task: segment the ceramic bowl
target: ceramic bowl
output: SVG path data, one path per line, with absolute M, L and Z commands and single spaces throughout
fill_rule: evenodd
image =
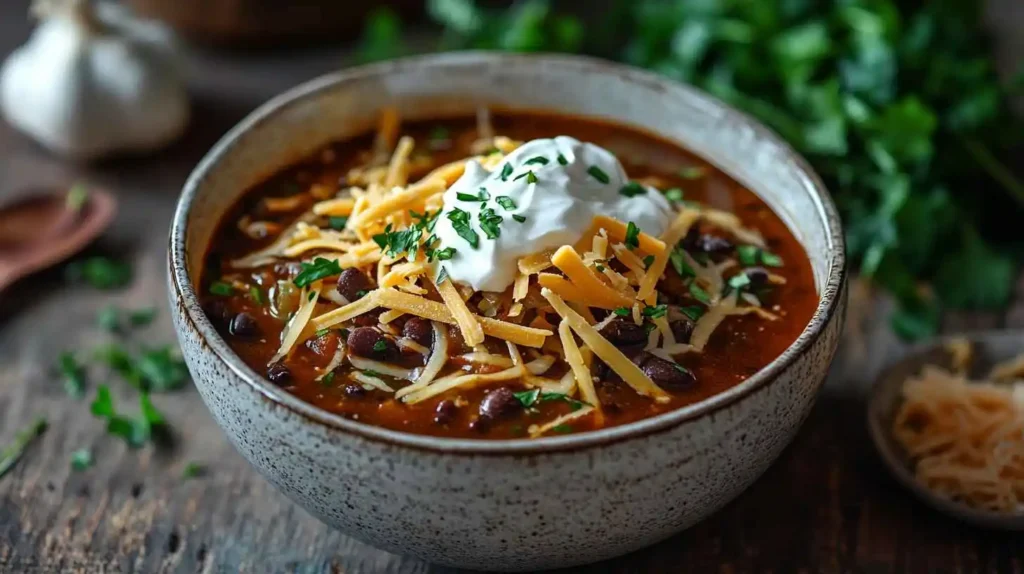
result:
M 579 57 L 454 53 L 389 62 L 323 76 L 269 101 L 229 132 L 202 160 L 185 185 L 171 228 L 169 258 L 171 308 L 184 355 L 203 400 L 235 446 L 273 485 L 324 522 L 377 547 L 447 565 L 480 569 L 529 571 L 603 560 L 655 543 L 704 519 L 735 497 L 759 477 L 787 445 L 810 410 L 836 349 L 845 307 L 844 245 L 837 212 L 825 188 L 809 166 L 774 134 L 746 116 L 694 89 L 636 69 Z M 820 299 L 815 315 L 795 343 L 767 367 L 734 388 L 688 407 L 628 425 L 578 435 L 498 441 L 439 439 L 372 427 L 322 411 L 281 390 L 241 362 L 203 314 L 196 293 L 205 252 L 220 218 L 247 188 L 327 143 L 370 130 L 381 107 L 396 106 L 407 119 L 470 113 L 479 105 L 558 112 L 609 119 L 652 132 L 694 151 L 754 191 L 784 219 L 809 254 Z

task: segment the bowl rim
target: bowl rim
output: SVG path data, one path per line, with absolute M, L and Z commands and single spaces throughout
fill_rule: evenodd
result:
M 749 396 L 773 382 L 812 346 L 832 320 L 840 304 L 847 274 L 845 244 L 840 217 L 829 192 L 809 163 L 775 133 L 748 115 L 695 88 L 637 68 L 586 56 L 550 54 L 511 54 L 488 52 L 454 52 L 410 57 L 365 65 L 325 74 L 290 89 L 264 103 L 227 132 L 204 156 L 186 180 L 173 217 L 168 246 L 169 279 L 182 317 L 200 338 L 200 343 L 267 402 L 284 407 L 305 420 L 364 439 L 425 451 L 482 455 L 514 455 L 572 451 L 624 441 L 666 431 L 725 408 Z M 669 96 L 690 98 L 709 109 L 718 109 L 732 120 L 752 130 L 758 138 L 770 141 L 794 164 L 810 190 L 820 223 L 825 227 L 826 240 L 831 244 L 827 257 L 831 259 L 814 314 L 797 339 L 770 363 L 737 385 L 691 405 L 623 425 L 576 434 L 532 439 L 472 439 L 437 437 L 393 430 L 347 419 L 316 407 L 277 387 L 241 361 L 203 313 L 186 264 L 186 242 L 190 209 L 208 173 L 214 171 L 222 158 L 245 134 L 302 101 L 342 84 L 401 74 L 404 69 L 420 66 L 490 65 L 500 69 L 503 62 L 542 67 L 559 66 L 582 72 L 600 72 L 614 75 L 626 83 L 654 86 Z

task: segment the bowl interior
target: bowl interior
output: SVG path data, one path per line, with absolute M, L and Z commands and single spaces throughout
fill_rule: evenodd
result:
M 247 189 L 332 141 L 350 138 L 373 128 L 379 110 L 388 106 L 399 108 L 404 118 L 421 119 L 470 114 L 483 105 L 512 110 L 545 111 L 604 119 L 643 130 L 680 145 L 712 163 L 760 196 L 786 223 L 809 255 L 820 300 L 817 312 L 799 339 L 785 354 L 755 376 L 731 390 L 681 410 L 686 411 L 765 382 L 774 364 L 776 372 L 811 342 L 829 318 L 843 281 L 845 254 L 838 216 L 825 188 L 807 164 L 774 134 L 739 112 L 695 90 L 642 71 L 589 58 L 471 53 L 456 53 L 393 61 L 321 77 L 271 100 L 228 133 L 201 162 L 187 182 L 172 229 L 171 258 L 184 268 L 177 278 L 188 308 L 198 310 L 194 294 L 203 266 L 203 258 L 221 217 Z M 203 318 L 196 322 L 211 338 L 223 343 Z

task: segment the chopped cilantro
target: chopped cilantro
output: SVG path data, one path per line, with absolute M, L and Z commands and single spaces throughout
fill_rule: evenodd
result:
M 19 431 L 15 436 L 14 441 L 0 452 L 0 478 L 10 471 L 35 439 L 43 434 L 46 430 L 48 425 L 46 419 L 42 418 L 37 418 L 30 426 Z
M 568 165 L 568 160 L 562 154 L 558 154 L 557 159 L 557 161 L 560 165 L 564 166 Z
M 517 206 L 513 199 L 507 196 L 502 195 L 495 198 L 496 202 L 503 208 L 506 210 L 514 210 Z
M 445 282 L 448 278 L 448 274 L 446 268 L 440 265 L 439 270 L 437 277 L 435 281 L 435 285 L 440 285 Z
M 587 405 L 587 403 L 574 399 L 565 394 L 554 392 L 542 392 L 539 388 L 526 391 L 512 393 L 524 408 L 531 408 L 542 402 L 560 401 L 568 403 L 574 411 Z
M 546 165 L 550 162 L 546 157 L 540 156 L 535 156 L 524 162 L 524 165 L 532 165 L 536 164 L 541 165 Z
M 415 226 L 399 231 L 392 231 L 392 227 L 389 223 L 385 228 L 384 232 L 373 236 L 374 242 L 385 252 L 392 257 L 396 257 L 404 253 L 412 254 L 416 252 L 422 232 L 420 228 Z
M 228 283 L 220 281 L 214 281 L 209 288 L 209 292 L 214 295 L 223 296 L 230 296 L 234 294 L 234 288 Z
M 618 316 L 625 317 L 630 316 L 632 312 L 630 308 L 626 307 L 620 307 L 613 310 L 614 313 Z
M 252 285 L 249 289 L 249 294 L 254 303 L 261 306 L 266 306 L 266 300 L 262 292 L 258 286 Z
M 475 249 L 479 247 L 479 235 L 470 227 L 470 217 L 469 213 L 458 208 L 454 208 L 446 215 L 452 224 L 453 228 L 459 236 L 465 240 Z
M 150 324 L 158 313 L 155 307 L 149 307 L 151 308 L 146 308 L 129 311 L 128 318 L 130 324 L 135 327 L 144 326 Z
M 96 256 L 72 262 L 66 267 L 66 274 L 72 280 L 83 281 L 98 289 L 108 290 L 121 288 L 129 284 L 132 278 L 132 267 L 127 263 L 100 256 Z
M 478 215 L 480 229 L 485 233 L 487 238 L 492 240 L 498 238 L 500 234 L 500 229 L 499 227 L 503 220 L 501 216 L 496 214 L 494 208 L 483 208 Z
M 73 398 L 77 399 L 84 396 L 86 381 L 85 372 L 72 353 L 65 351 L 60 354 L 58 361 L 58 367 L 64 381 L 63 385 L 66 393 Z
M 680 312 L 686 316 L 691 320 L 695 322 L 701 318 L 705 312 L 703 307 L 696 305 L 692 305 L 690 306 L 684 306 L 679 308 Z
M 710 303 L 711 299 L 710 295 L 702 288 L 695 282 L 691 282 L 689 287 L 689 291 L 692 296 L 701 303 L 708 304 Z
M 65 208 L 69 211 L 77 213 L 83 208 L 89 197 L 89 193 L 86 187 L 80 183 L 75 183 L 69 190 L 65 199 Z
M 668 311 L 668 307 L 664 304 L 659 304 L 661 305 L 647 306 L 642 310 L 642 315 L 649 318 L 654 319 L 660 318 L 666 316 Z
M 554 426 L 551 430 L 554 432 L 562 434 L 566 434 L 572 432 L 573 428 L 568 424 L 565 423 Z
M 705 173 L 705 169 L 702 167 L 694 166 L 684 168 L 679 171 L 679 176 L 684 179 L 692 180 L 697 179 L 704 177 Z
M 739 290 L 743 288 L 748 287 L 751 283 L 749 277 L 744 273 L 738 273 L 730 278 L 727 282 L 729 287 Z
M 684 193 L 682 189 L 678 188 L 672 188 L 665 191 L 664 194 L 667 199 L 672 202 L 679 202 L 683 201 L 684 197 Z
M 602 274 L 605 270 L 605 268 L 603 265 L 599 264 L 595 264 L 595 268 L 598 272 L 602 272 Z
M 756 246 L 750 245 L 739 245 L 737 248 L 737 255 L 740 263 L 744 266 L 765 265 L 773 267 L 781 267 L 783 264 L 781 257 Z
M 337 260 L 329 260 L 324 258 L 316 257 L 312 263 L 302 262 L 300 273 L 294 278 L 293 283 L 299 287 L 305 287 L 319 280 L 332 276 L 340 274 L 342 270 Z
M 322 376 L 320 380 L 320 385 L 327 386 L 331 385 L 336 375 L 335 371 L 330 371 Z
M 86 448 L 82 448 L 73 452 L 71 456 L 71 465 L 73 470 L 80 471 L 86 470 L 93 465 L 93 456 L 91 451 Z
M 513 170 L 514 169 L 510 163 L 505 163 L 500 173 L 500 177 L 501 181 L 508 181 L 508 177 L 512 174 Z
M 344 230 L 347 224 L 348 217 L 342 216 L 330 216 L 328 219 L 328 224 L 330 228 L 335 230 L 340 231 Z
M 97 323 L 99 327 L 105 331 L 112 333 L 117 333 L 120 329 L 120 317 L 119 310 L 111 304 L 101 309 L 97 316 Z
M 456 252 L 456 249 L 452 247 L 447 247 L 447 248 L 435 250 L 433 253 L 433 257 L 440 261 L 451 260 Z
M 526 217 L 518 214 L 513 214 L 512 217 L 517 222 L 521 223 L 526 221 Z
M 634 222 L 630 221 L 627 224 L 627 228 L 624 243 L 628 249 L 635 249 L 639 247 L 639 239 L 640 229 Z
M 200 477 L 206 474 L 206 469 L 202 464 L 195 462 L 189 462 L 184 468 L 182 472 L 182 478 L 187 480 Z
M 100 385 L 97 389 L 97 396 L 91 406 L 91 411 L 93 415 L 106 421 L 108 434 L 120 437 L 132 448 L 138 448 L 150 441 L 154 432 L 160 429 L 165 423 L 163 416 L 151 403 L 146 393 L 140 394 L 140 407 L 141 415 L 137 418 L 128 417 L 117 413 L 109 388 L 105 385 Z
M 318 338 L 323 336 L 329 333 L 331 329 L 329 328 L 323 328 L 316 331 L 315 330 L 314 336 Z
M 683 250 L 677 247 L 670 254 L 669 258 L 674 270 L 678 273 L 680 277 L 695 277 L 696 273 L 686 260 Z
M 373 351 L 378 352 L 383 352 L 387 350 L 387 344 L 382 338 L 374 343 L 373 347 Z
M 531 170 L 521 174 L 513 180 L 516 181 L 525 177 L 528 184 L 533 184 L 538 182 L 538 179 L 535 173 Z
M 602 184 L 608 184 L 610 181 L 610 177 L 602 169 L 595 165 L 591 165 L 587 170 L 587 173 Z
M 480 188 L 479 192 L 475 195 L 458 192 L 457 191 L 456 196 L 459 201 L 472 202 L 485 202 L 491 197 L 485 188 Z
M 619 193 L 624 196 L 630 198 L 640 195 L 646 194 L 648 190 L 646 187 L 636 182 L 630 182 L 620 188 Z

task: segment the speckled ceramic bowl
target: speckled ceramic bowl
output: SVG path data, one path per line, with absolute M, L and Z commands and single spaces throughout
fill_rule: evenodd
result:
M 238 450 L 274 485 L 321 520 L 377 547 L 443 564 L 482 569 L 530 571 L 602 560 L 647 546 L 693 525 L 726 504 L 760 476 L 791 440 L 811 407 L 836 349 L 845 305 L 844 245 L 836 210 L 824 187 L 803 159 L 758 123 L 700 92 L 642 71 L 585 58 L 464 53 L 432 56 L 373 65 L 319 78 L 270 101 L 229 132 L 205 157 L 186 183 L 171 229 L 169 260 L 171 305 L 184 355 L 203 399 Z M 744 383 L 700 403 L 646 420 L 596 432 L 531 440 L 481 441 L 431 438 L 371 427 L 320 410 L 275 387 L 237 358 L 202 312 L 196 293 L 205 251 L 220 218 L 247 188 L 324 144 L 369 130 L 381 106 L 397 106 L 405 117 L 420 118 L 470 111 L 480 104 L 609 118 L 656 133 L 700 154 L 757 193 L 785 220 L 809 254 L 821 300 L 815 315 L 798 340 L 780 357 Z

